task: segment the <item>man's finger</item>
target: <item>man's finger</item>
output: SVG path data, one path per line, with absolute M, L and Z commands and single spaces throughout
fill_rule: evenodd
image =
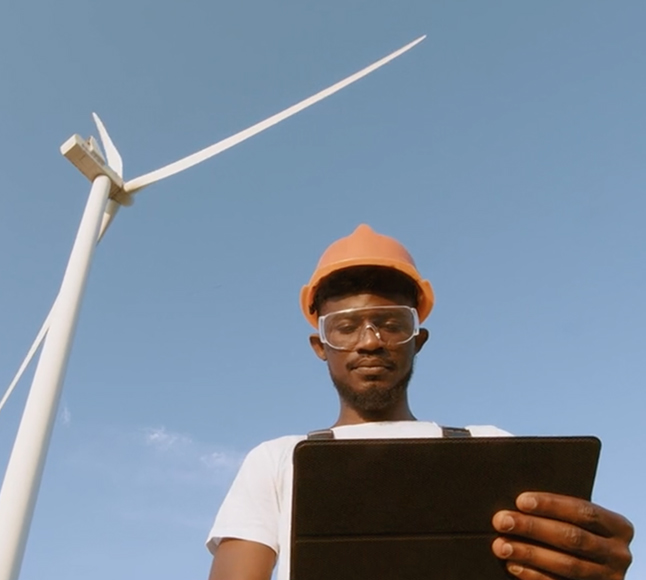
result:
M 506 568 L 509 573 L 520 580 L 563 580 L 563 579 L 551 574 L 550 574 L 537 570 L 512 562 L 508 562 Z
M 634 531 L 632 524 L 621 515 L 582 499 L 545 492 L 526 492 L 518 496 L 516 503 L 519 510 L 529 514 L 541 516 L 574 524 L 584 529 L 605 537 L 616 537 L 629 542 L 633 539 Z
M 503 511 L 496 513 L 492 522 L 496 530 L 501 533 L 529 539 L 571 554 L 601 563 L 616 559 L 616 555 L 610 553 L 610 546 L 614 547 L 616 543 L 580 527 L 565 522 L 517 512 Z
M 492 548 L 496 556 L 508 561 L 507 569 L 514 575 L 525 580 L 532 580 L 542 578 L 565 578 L 573 580 L 600 580 L 608 578 L 608 568 L 595 562 L 584 560 L 573 555 L 563 553 L 541 546 L 524 543 L 511 538 L 497 538 L 494 542 Z

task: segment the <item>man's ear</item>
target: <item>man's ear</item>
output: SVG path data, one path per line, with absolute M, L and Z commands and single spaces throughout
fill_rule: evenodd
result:
M 327 357 L 324 345 L 321 340 L 318 334 L 312 334 L 309 338 L 310 344 L 317 357 L 326 362 Z
M 415 338 L 415 354 L 419 353 L 429 338 L 430 334 L 428 330 L 424 328 L 420 328 L 419 333 Z

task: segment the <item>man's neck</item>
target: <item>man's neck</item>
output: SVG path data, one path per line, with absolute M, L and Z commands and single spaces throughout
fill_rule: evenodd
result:
M 375 422 L 404 421 L 415 421 L 417 420 L 410 409 L 406 400 L 405 404 L 386 409 L 373 411 L 359 410 L 349 407 L 342 403 L 339 416 L 333 427 L 337 427 L 345 425 L 352 425 Z

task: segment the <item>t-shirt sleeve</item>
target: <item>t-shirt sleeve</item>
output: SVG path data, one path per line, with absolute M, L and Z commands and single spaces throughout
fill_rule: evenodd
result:
M 466 427 L 471 433 L 473 437 L 509 437 L 514 435 L 504 430 L 494 426 L 490 425 L 470 425 Z
M 233 483 L 218 512 L 206 543 L 210 552 L 214 554 L 219 542 L 226 537 L 253 541 L 266 545 L 278 553 L 279 537 L 279 507 L 274 464 L 266 446 L 262 443 L 247 455 Z

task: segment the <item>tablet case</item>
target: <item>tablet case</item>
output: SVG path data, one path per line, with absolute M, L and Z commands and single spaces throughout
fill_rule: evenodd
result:
M 496 535 L 491 524 L 492 514 L 501 509 L 515 509 L 515 499 L 522 491 L 539 490 L 590 499 L 600 450 L 600 441 L 593 437 L 505 437 L 495 438 L 353 440 L 310 440 L 301 442 L 295 447 L 290 580 L 509 580 L 504 564 L 492 554 L 491 545 Z

